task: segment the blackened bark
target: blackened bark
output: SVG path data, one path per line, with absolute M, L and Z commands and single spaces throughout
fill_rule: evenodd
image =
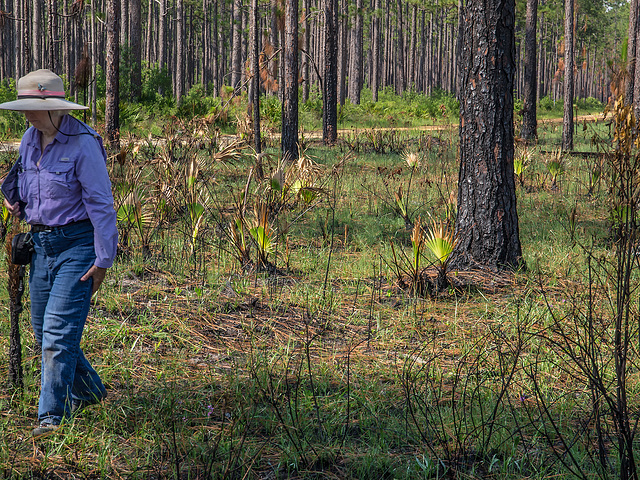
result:
M 59 68 L 57 50 L 57 42 L 56 38 L 57 30 L 57 4 L 56 0 L 49 0 L 48 5 L 48 29 L 49 45 L 48 43 L 49 51 L 49 69 L 55 73 L 59 73 Z
M 107 50 L 106 73 L 105 127 L 106 143 L 111 151 L 119 150 L 119 71 L 120 49 L 119 41 L 120 37 L 120 0 L 108 0 L 107 5 Z
M 638 23 L 638 4 L 640 0 L 630 0 L 630 12 L 628 32 L 627 64 L 628 80 L 626 84 L 626 98 L 625 100 L 628 105 L 632 105 L 634 101 L 634 93 L 635 71 L 637 63 L 638 51 L 638 46 L 636 42 Z
M 142 39 L 141 26 L 142 22 L 141 13 L 141 0 L 130 0 L 131 26 L 131 36 L 130 40 L 132 69 L 131 70 L 131 91 L 134 102 L 140 99 L 141 93 L 142 79 L 141 75 L 142 49 Z
M 286 0 L 285 5 L 284 54 L 285 73 L 284 78 L 284 92 L 282 110 L 282 130 L 281 145 L 283 158 L 295 161 L 298 157 L 298 0 Z
M 574 88 L 574 54 L 573 39 L 574 31 L 573 27 L 574 15 L 574 0 L 565 0 L 565 22 L 564 26 L 565 42 L 564 65 L 564 100 L 563 119 L 562 142 L 561 148 L 563 152 L 573 151 L 573 110 Z
M 515 22 L 515 0 L 469 0 L 463 14 L 462 70 L 460 113 L 460 167 L 458 187 L 458 212 L 456 223 L 457 244 L 452 255 L 451 268 L 462 270 L 482 268 L 498 271 L 518 268 L 521 263 L 521 254 L 513 167 L 514 145 L 513 116 L 513 89 L 516 66 L 514 26 Z
M 325 4 L 324 10 L 325 24 L 325 44 L 326 48 L 325 53 L 324 78 L 323 113 L 323 143 L 331 145 L 337 141 L 337 42 L 337 38 L 338 4 L 337 0 L 324 0 Z
M 640 119 L 640 62 L 636 61 L 635 75 L 634 86 L 634 110 L 636 119 Z M 640 19 L 638 19 L 638 24 L 636 30 L 636 59 L 640 58 Z M 637 13 L 640 13 L 640 5 L 638 5 Z
M 23 309 L 22 304 L 22 298 L 24 290 L 24 267 L 12 264 L 10 260 L 10 252 L 12 239 L 18 228 L 18 220 L 14 219 L 12 230 L 12 234 L 8 235 L 6 240 L 7 262 L 8 278 L 7 289 L 9 296 L 10 318 L 10 325 L 9 366 L 9 382 L 14 388 L 23 389 L 22 353 L 19 318 Z
M 523 119 L 523 123 L 521 132 L 522 138 L 526 141 L 534 140 L 537 136 L 537 113 L 536 109 L 537 101 L 536 95 L 537 89 L 537 45 L 536 38 L 537 16 L 537 0 L 527 0 L 525 36 L 524 84 Z

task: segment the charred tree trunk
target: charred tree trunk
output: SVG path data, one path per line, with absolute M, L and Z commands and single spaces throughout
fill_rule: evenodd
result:
M 284 80 L 284 94 L 282 110 L 282 141 L 281 139 L 282 156 L 290 161 L 298 159 L 298 0 L 286 0 L 285 5 L 285 18 L 284 43 L 283 47 L 285 71 Z
M 7 255 L 8 277 L 7 289 L 9 294 L 10 318 L 9 366 L 9 382 L 14 388 L 23 389 L 22 353 L 19 318 L 23 309 L 22 304 L 22 298 L 24 290 L 24 277 L 25 271 L 24 266 L 16 265 L 10 262 L 11 256 L 11 242 L 14 235 L 18 228 L 18 220 L 14 219 L 13 227 L 12 229 L 13 233 L 7 236 L 6 247 Z
M 536 56 L 537 52 L 536 32 L 537 22 L 537 0 L 528 0 L 526 12 L 525 49 L 524 77 L 523 123 L 521 133 L 523 140 L 528 141 L 534 140 L 537 136 L 537 113 L 536 109 L 537 101 L 536 95 L 537 89 L 537 60 Z
M 105 127 L 106 139 L 106 143 L 111 151 L 119 150 L 119 76 L 120 44 L 119 46 L 120 32 L 119 24 L 120 18 L 120 0 L 108 0 L 107 5 L 107 50 L 106 73 Z
M 142 26 L 141 9 L 141 0 L 130 0 L 131 26 L 131 35 L 130 39 L 131 55 L 131 92 L 133 100 L 138 101 L 141 95 L 142 79 L 142 69 L 141 65 L 142 59 L 142 34 L 141 30 Z
M 48 5 L 48 20 L 49 62 L 48 62 L 50 70 L 55 73 L 59 73 L 59 65 L 57 51 L 57 42 L 56 38 L 57 30 L 57 4 L 56 0 L 49 0 Z
M 325 40 L 324 85 L 323 100 L 323 142 L 329 145 L 333 145 L 337 139 L 337 52 L 337 42 L 338 0 L 324 0 Z
M 628 32 L 628 40 L 627 57 L 628 61 L 627 65 L 628 79 L 626 86 L 626 98 L 625 100 L 628 105 L 632 105 L 634 102 L 634 94 L 635 72 L 637 67 L 638 47 L 636 42 L 639 19 L 638 18 L 638 8 L 639 0 L 630 0 L 630 12 Z
M 516 269 L 522 264 L 513 167 L 514 145 L 513 114 L 513 92 L 515 69 L 515 0 L 469 0 L 463 13 L 462 68 L 460 115 L 460 167 L 458 187 L 458 213 L 456 221 L 457 244 L 452 254 L 451 267 L 460 270 L 483 268 L 498 271 Z

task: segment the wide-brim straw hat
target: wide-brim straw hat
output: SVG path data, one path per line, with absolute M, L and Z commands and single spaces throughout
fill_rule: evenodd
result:
M 47 69 L 39 69 L 24 76 L 19 79 L 17 85 L 17 100 L 7 102 L 0 104 L 0 109 L 20 111 L 43 111 L 89 109 L 88 107 L 80 105 L 70 101 L 65 100 L 64 84 L 62 80 L 59 76 Z

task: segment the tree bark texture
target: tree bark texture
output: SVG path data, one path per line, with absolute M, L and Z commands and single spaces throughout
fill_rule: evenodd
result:
M 106 73 L 106 92 L 105 115 L 105 133 L 107 146 L 112 151 L 119 149 L 119 92 L 120 32 L 119 24 L 120 18 L 120 0 L 107 0 L 107 50 Z
M 565 20 L 564 31 L 565 39 L 564 46 L 565 50 L 564 55 L 564 107 L 563 112 L 562 151 L 569 152 L 573 150 L 573 111 L 574 87 L 574 0 L 565 0 Z
M 360 99 L 363 83 L 363 69 L 364 65 L 363 56 L 363 15 L 362 11 L 363 7 L 362 0 L 356 0 L 356 9 L 354 21 L 354 27 L 352 31 L 351 41 L 353 54 L 350 61 L 349 86 L 348 90 L 350 102 L 355 105 L 360 103 Z
M 141 0 L 130 0 L 131 28 L 130 46 L 131 48 L 131 92 L 133 101 L 138 101 L 141 95 L 142 79 L 142 31 Z
M 632 105 L 634 102 L 634 94 L 635 72 L 637 63 L 638 51 L 638 46 L 636 42 L 637 38 L 637 33 L 639 21 L 638 16 L 638 6 L 640 0 L 630 0 L 630 10 L 628 34 L 627 63 L 627 67 L 628 79 L 626 85 L 626 98 L 625 100 L 628 105 Z
M 185 53 L 185 46 L 184 23 L 183 0 L 176 0 L 176 33 L 177 45 L 176 52 L 176 77 L 174 89 L 176 100 L 176 104 L 180 104 L 184 93 Z
M 258 0 L 252 0 L 251 17 L 251 22 L 253 35 L 252 38 L 253 43 L 252 48 L 252 95 L 251 102 L 253 106 L 253 124 L 254 146 L 257 155 L 261 153 L 260 102 L 260 73 L 259 64 L 260 42 L 260 21 L 258 5 Z
M 537 24 L 537 12 L 538 0 L 527 0 L 525 35 L 524 87 L 523 116 L 523 123 L 521 133 L 522 138 L 527 141 L 534 140 L 537 136 L 537 99 L 536 95 L 537 91 L 537 60 L 536 56 L 537 50 L 536 34 Z
M 323 117 L 323 143 L 332 145 L 337 141 L 337 59 L 338 58 L 337 45 L 338 0 L 324 0 L 325 42 L 326 47 L 325 51 L 324 72 Z
M 284 83 L 284 99 L 282 107 L 282 136 L 281 145 L 283 158 L 286 158 L 291 161 L 298 159 L 298 0 L 286 0 L 285 7 L 284 54 L 284 64 L 285 68 Z
M 513 168 L 514 146 L 513 115 L 513 86 L 516 67 L 514 34 L 515 12 L 515 0 L 469 0 L 463 14 L 462 69 L 462 91 L 460 107 L 460 167 L 458 187 L 458 212 L 455 230 L 459 240 L 452 254 L 451 268 L 462 270 L 482 268 L 498 271 L 518 268 L 521 262 L 521 254 Z

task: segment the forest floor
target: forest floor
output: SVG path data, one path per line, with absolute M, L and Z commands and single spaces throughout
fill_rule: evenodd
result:
M 83 336 L 83 349 L 109 388 L 109 397 L 45 440 L 31 441 L 40 384 L 39 354 L 28 321 L 28 299 L 21 317 L 24 387 L 21 391 L 0 383 L 0 478 L 272 479 L 589 478 L 602 470 L 601 458 L 612 471 L 618 468 L 618 436 L 606 406 L 594 404 L 591 379 L 571 355 L 588 351 L 603 359 L 613 358 L 612 303 L 617 289 L 611 274 L 615 248 L 608 184 L 599 158 L 567 156 L 551 169 L 558 158 L 518 145 L 516 154 L 528 158 L 517 187 L 520 234 L 527 271 L 506 274 L 449 272 L 450 288 L 433 291 L 436 259 L 426 247 L 418 250 L 419 273 L 412 278 L 415 224 L 427 230 L 435 220 L 452 224 L 458 170 L 455 135 L 435 135 L 408 144 L 420 160 L 410 165 L 398 149 L 382 154 L 311 144 L 302 162 L 284 167 L 276 160 L 258 159 L 247 148 L 230 161 L 212 160 L 209 148 L 186 136 L 152 146 L 146 143 L 126 161 L 110 163 L 120 234 L 120 254 L 95 300 Z M 9 322 L 0 322 L 0 379 L 8 378 Z M 556 122 L 544 123 L 539 128 L 549 147 L 559 144 Z M 585 148 L 600 127 L 594 124 L 576 134 L 576 147 Z M 635 393 L 640 386 L 634 369 L 628 383 Z M 9 311 L 8 295 L 0 289 L 1 309 Z M 260 223 L 261 205 L 268 205 L 266 223 Z M 595 444 L 604 445 L 598 457 L 593 455 Z M 640 395 L 629 395 L 636 409 Z M 611 395 L 607 385 L 597 395 Z M 596 319 L 589 330 L 585 318 Z M 3 261 L 0 276 L 7 277 Z

